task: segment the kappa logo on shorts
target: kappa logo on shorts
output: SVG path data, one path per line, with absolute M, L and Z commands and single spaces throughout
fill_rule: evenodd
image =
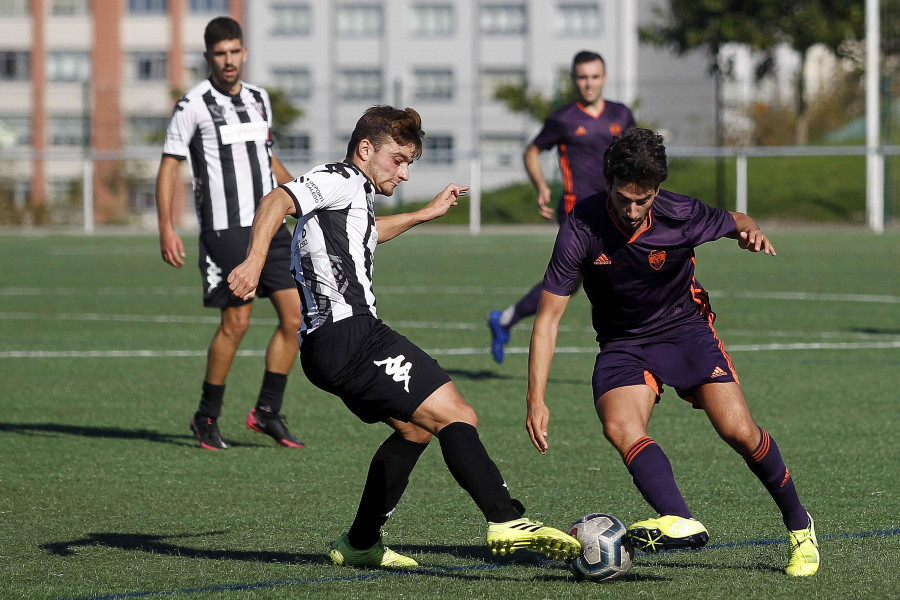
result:
M 665 262 L 666 258 L 666 252 L 664 251 L 652 250 L 649 255 L 649 263 L 653 269 L 658 270 L 662 267 Z
M 209 286 L 207 290 L 207 294 L 211 293 L 223 280 L 221 276 L 222 270 L 208 255 L 206 258 L 207 265 L 206 274 L 206 279 Z
M 711 372 L 710 378 L 717 378 L 727 376 L 727 372 L 725 370 L 718 366 L 716 366 L 712 373 Z
M 407 393 L 409 392 L 410 372 L 412 366 L 411 362 L 403 363 L 405 356 L 401 354 L 396 357 L 390 357 L 382 361 L 374 361 L 375 366 L 384 366 L 386 374 L 392 377 L 395 382 L 400 382 L 404 383 L 404 388 Z

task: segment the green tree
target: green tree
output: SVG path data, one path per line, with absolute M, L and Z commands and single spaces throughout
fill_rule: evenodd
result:
M 569 79 L 562 82 L 554 98 L 550 98 L 537 91 L 530 89 L 527 84 L 501 84 L 493 91 L 493 98 L 503 103 L 510 112 L 525 114 L 542 123 L 552 111 L 577 99 L 577 92 Z
M 287 134 L 292 124 L 298 119 L 302 118 L 305 114 L 302 109 L 293 105 L 290 100 L 286 92 L 280 88 L 267 88 L 269 95 L 273 113 L 273 136 L 277 139 Z

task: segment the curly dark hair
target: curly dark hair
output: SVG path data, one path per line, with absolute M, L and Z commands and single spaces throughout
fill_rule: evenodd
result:
M 641 128 L 632 128 L 615 137 L 604 153 L 604 167 L 605 177 L 610 187 L 616 178 L 621 182 L 636 183 L 648 187 L 657 188 L 668 176 L 667 160 L 663 137 L 652 130 Z

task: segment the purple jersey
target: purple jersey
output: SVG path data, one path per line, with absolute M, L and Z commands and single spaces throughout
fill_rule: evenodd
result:
M 543 289 L 556 295 L 569 296 L 575 288 L 578 272 L 582 272 L 584 290 L 592 305 L 592 322 L 601 346 L 610 341 L 645 340 L 689 323 L 710 323 L 713 316 L 709 307 L 708 295 L 694 276 L 694 247 L 736 231 L 735 219 L 728 211 L 712 207 L 691 197 L 660 190 L 648 214 L 650 228 L 631 238 L 621 229 L 610 211 L 608 194 L 604 192 L 581 201 L 560 229 L 544 280 Z
M 607 100 L 601 114 L 596 117 L 588 113 L 580 103 L 573 103 L 555 111 L 545 120 L 543 127 L 532 143 L 541 150 L 548 150 L 554 146 L 558 147 L 560 166 L 564 183 L 563 201 L 566 215 L 570 212 L 577 201 L 604 190 L 606 186 L 604 175 L 603 155 L 614 137 L 637 125 L 632 114 L 625 105 Z

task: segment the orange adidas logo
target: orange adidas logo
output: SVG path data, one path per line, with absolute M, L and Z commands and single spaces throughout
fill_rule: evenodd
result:
M 575 131 L 575 135 L 578 136 L 583 136 L 588 134 L 588 133 L 587 129 L 583 126 L 579 126 Z
M 785 471 L 785 475 L 782 482 L 780 486 L 782 489 L 791 477 L 789 470 L 786 467 Z
M 717 366 L 713 371 L 711 375 L 710 376 L 711 378 L 715 378 L 722 377 L 727 375 L 727 372 L 723 369 L 721 367 Z
M 604 254 L 606 253 L 602 253 L 594 262 L 593 264 L 596 265 L 607 265 L 611 264 L 611 260 Z

